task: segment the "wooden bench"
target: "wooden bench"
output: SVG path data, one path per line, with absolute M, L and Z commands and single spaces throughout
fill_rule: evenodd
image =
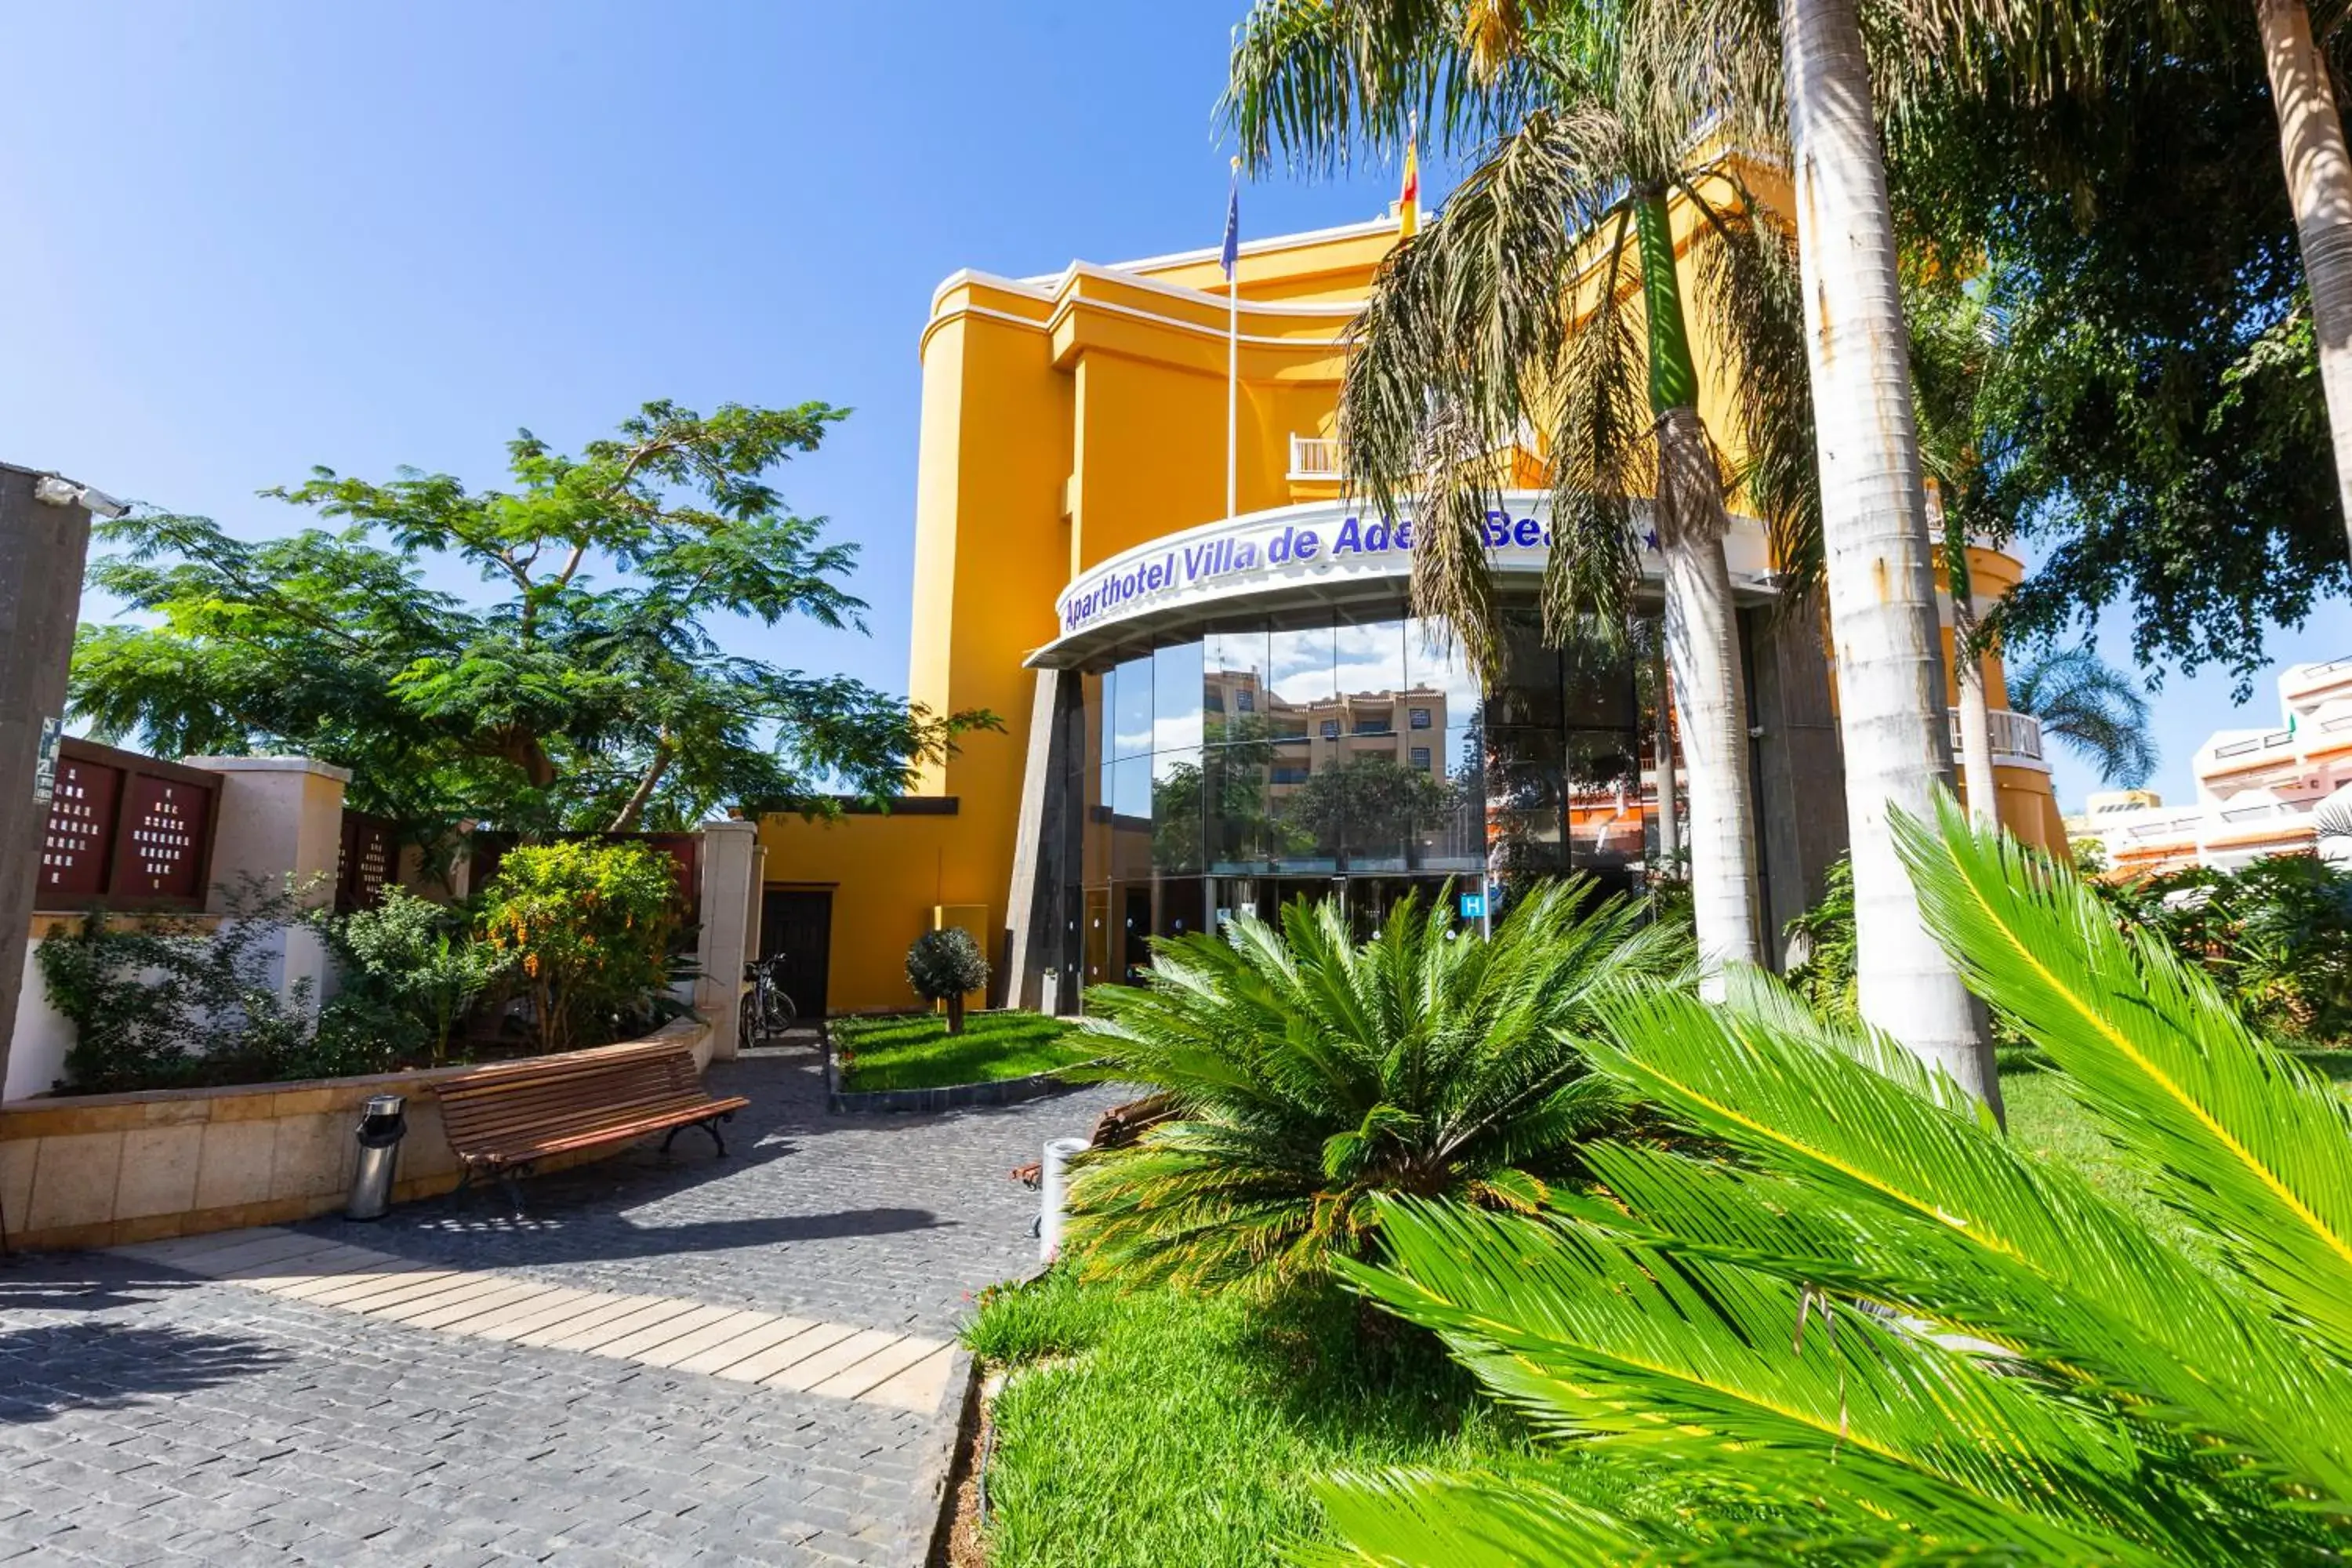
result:
M 464 1167 L 461 1192 L 479 1174 L 497 1177 L 520 1214 L 522 1206 L 517 1181 L 543 1158 L 668 1131 L 661 1148 L 666 1153 L 679 1131 L 698 1125 L 709 1134 L 722 1157 L 728 1152 L 718 1125 L 749 1104 L 743 1097 L 715 1098 L 704 1090 L 688 1045 L 647 1042 L 597 1051 L 492 1065 L 445 1079 L 436 1088 L 449 1143 Z

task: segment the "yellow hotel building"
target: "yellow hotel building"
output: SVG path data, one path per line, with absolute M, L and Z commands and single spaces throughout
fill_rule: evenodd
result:
M 913 1004 L 902 965 L 908 942 L 937 923 L 967 926 L 992 960 L 991 1002 L 1072 1011 L 1082 987 L 1133 974 L 1150 935 L 1199 930 L 1234 910 L 1267 911 L 1297 894 L 1337 894 L 1367 929 L 1402 894 L 1491 887 L 1496 911 L 1526 879 L 1581 869 L 1612 888 L 1639 888 L 1657 852 L 1655 724 L 1644 670 L 1561 655 L 1537 637 L 1531 605 L 1549 528 L 1540 450 L 1507 453 L 1516 484 L 1488 531 L 1515 626 L 1501 685 L 1487 692 L 1408 607 L 1411 521 L 1368 516 L 1342 498 L 1333 432 L 1346 331 L 1400 227 L 1394 218 L 1244 244 L 1239 254 L 1237 508 L 1226 517 L 1228 297 L 1213 248 L 1020 279 L 960 271 L 939 286 L 924 333 L 909 696 L 935 710 L 992 709 L 1005 730 L 974 736 L 888 812 L 761 820 L 767 884 L 761 950 L 784 954 L 784 984 L 806 1011 L 891 1010 Z M 1771 610 L 1777 588 L 1763 529 L 1740 517 L 1727 545 L 1745 628 L 1767 933 L 1804 909 L 1845 839 L 1832 684 L 1817 635 Z M 1996 717 L 2003 818 L 2029 839 L 2061 841 L 2037 728 L 2023 716 Z M 1978 593 L 1996 595 L 2018 572 L 2009 557 L 1975 552 Z

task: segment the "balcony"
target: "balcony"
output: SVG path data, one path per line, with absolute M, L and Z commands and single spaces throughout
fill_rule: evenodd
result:
M 2301 707 L 2327 696 L 2352 693 L 2352 656 L 2318 663 L 2293 667 L 2283 673 L 2280 682 L 2283 696 L 2291 706 Z
M 2040 720 L 2032 715 L 2006 710 L 1991 710 L 1989 714 L 1991 749 L 1997 764 L 2042 766 L 2045 764 Z M 1957 761 L 1964 742 L 1959 712 L 1954 709 L 1949 710 L 1950 742 Z
M 1287 479 L 1294 481 L 1337 482 L 1342 476 L 1339 442 L 1334 437 L 1304 436 L 1294 433 L 1289 437 L 1289 462 Z
M 2242 733 L 2227 741 L 2218 737 L 2199 752 L 2192 768 L 2199 779 L 2224 795 L 2261 784 L 2281 783 L 2301 771 L 2295 732 L 2288 728 L 2265 732 Z M 2212 782 L 2227 778 L 2227 784 Z

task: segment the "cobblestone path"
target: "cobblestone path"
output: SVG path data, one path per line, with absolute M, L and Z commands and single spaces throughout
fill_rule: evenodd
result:
M 445 1332 L 170 1267 L 165 1258 L 89 1253 L 0 1263 L 0 1558 L 30 1563 L 419 1564 L 916 1563 L 961 1413 L 953 1393 L 930 1412 L 546 1344 L 490 1333 Z M 1032 1268 L 1034 1195 L 1006 1177 L 1048 1137 L 1084 1132 L 1115 1090 L 929 1117 L 828 1118 L 813 1049 L 785 1047 L 712 1068 L 713 1089 L 749 1097 L 722 1162 L 685 1139 L 667 1161 L 646 1150 L 526 1184 L 529 1218 L 514 1220 L 496 1190 L 407 1207 L 378 1226 L 319 1221 L 302 1231 L 436 1271 L 505 1274 L 521 1287 L 658 1298 L 732 1310 L 681 1321 L 751 1324 L 754 1312 L 869 1331 L 872 1343 L 949 1339 L 977 1290 Z M 252 1255 L 305 1256 L 300 1246 L 257 1240 Z

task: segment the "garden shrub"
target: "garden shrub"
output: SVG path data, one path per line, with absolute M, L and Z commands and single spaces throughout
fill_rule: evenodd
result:
M 528 999 L 536 1048 L 555 1051 L 610 1043 L 636 1025 L 650 1023 L 671 978 L 671 945 L 683 922 L 671 859 L 649 846 L 636 841 L 565 840 L 509 849 L 485 893 L 477 925 L 482 938 L 507 970 L 507 982 Z
M 355 1027 L 362 1019 L 394 1058 L 423 1057 L 437 1066 L 446 1061 L 449 1038 L 467 1011 L 506 967 L 511 956 L 490 942 L 472 939 L 467 912 L 424 899 L 395 886 L 386 886 L 377 904 L 330 923 L 331 941 L 341 966 L 341 986 L 335 1002 Z
M 975 939 L 962 928 L 950 926 L 922 933 L 909 948 L 906 965 L 909 984 L 924 999 L 946 1004 L 947 1031 L 950 1036 L 963 1032 L 966 994 L 986 984 L 990 970 Z
M 52 935 L 37 948 L 37 962 L 49 1002 L 74 1026 L 61 1088 L 93 1094 L 295 1077 L 319 1048 L 311 983 L 299 981 L 281 994 L 278 985 L 278 941 L 285 932 L 310 921 L 294 889 L 273 889 L 250 878 L 225 889 L 225 912 L 216 923 L 187 917 L 85 915 L 70 931 Z
M 2306 854 L 2264 857 L 2233 872 L 2195 866 L 2118 884 L 2099 877 L 2100 858 L 2087 843 L 2074 856 L 2074 877 L 2097 909 L 2127 931 L 2145 931 L 2206 973 L 2243 1017 L 2293 1045 L 2324 1048 L 2352 1038 L 2352 873 Z M 1807 958 L 1789 973 L 1790 983 L 1821 1017 L 1841 1023 L 1857 1022 L 1855 917 L 1850 863 L 1843 857 L 1829 868 L 1823 899 L 1785 929 L 1806 946 Z M 1995 1043 L 2004 1068 L 2042 1063 L 2039 1049 L 1994 1016 Z
M 1202 1288 L 1239 1283 L 1265 1289 L 1321 1279 L 1332 1260 L 1372 1247 L 1379 1194 L 1450 1194 L 1497 1208 L 1532 1212 L 1549 1200 L 1553 1181 L 1580 1171 L 1579 1143 L 1622 1119 L 1622 1102 L 1586 1065 L 1580 1043 L 1600 993 L 1633 981 L 1683 984 L 1694 965 L 1689 937 L 1625 898 L 1597 899 L 1590 878 L 1572 878 L 1539 887 L 1481 939 L 1455 929 L 1448 900 L 1400 901 L 1378 933 L 1359 944 L 1332 902 L 1290 904 L 1277 927 L 1248 916 L 1222 931 L 1157 942 L 1145 984 L 1094 988 L 1083 1025 L 1111 1078 L 1150 1085 L 1174 1097 L 1180 1113 L 1129 1147 L 1085 1154 L 1071 1198 L 1068 1247 L 1087 1273 Z

